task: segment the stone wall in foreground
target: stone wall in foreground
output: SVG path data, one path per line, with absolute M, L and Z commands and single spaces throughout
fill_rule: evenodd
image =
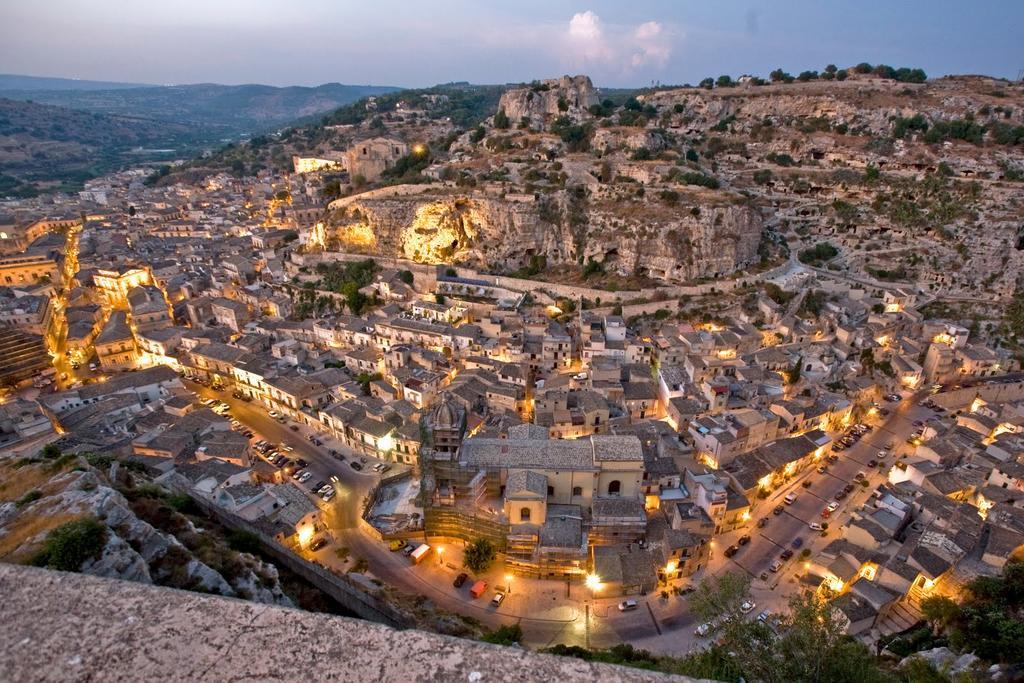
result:
M 177 681 L 286 680 L 369 682 L 463 681 L 480 682 L 559 681 L 563 683 L 605 681 L 642 682 L 695 680 L 650 672 L 547 655 L 411 630 L 400 631 L 369 622 L 140 584 L 0 563 L 0 623 L 0 678 L 12 681 L 157 680 Z

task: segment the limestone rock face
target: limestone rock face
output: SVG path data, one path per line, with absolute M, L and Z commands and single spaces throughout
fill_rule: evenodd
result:
M 377 191 L 335 202 L 327 219 L 328 231 L 343 251 L 357 251 L 430 263 L 458 262 L 484 269 L 511 271 L 528 264 L 533 256 L 545 256 L 548 265 L 573 264 L 592 258 L 605 264 L 606 269 L 625 275 L 639 274 L 674 282 L 725 275 L 754 262 L 764 221 L 759 212 L 742 202 L 722 201 L 722 195 L 714 195 L 716 201 L 697 195 L 673 208 L 656 201 L 628 204 L 580 195 L 579 191 L 562 191 L 539 197 L 495 197 L 482 192 L 462 192 L 446 188 L 431 188 L 413 194 L 401 191 L 400 186 L 391 193 Z
M 598 104 L 599 100 L 590 78 L 584 75 L 545 80 L 528 87 L 509 90 L 502 94 L 499 104 L 499 109 L 504 109 L 506 114 L 514 124 L 525 118 L 529 119 L 532 125 L 540 125 L 561 115 L 566 115 L 577 121 L 586 116 L 589 107 Z M 567 108 L 562 109 L 559 104 Z
M 20 509 L 13 503 L 0 509 L 0 537 L 4 536 L 6 526 L 15 524 L 21 514 L 39 514 L 71 518 L 92 515 L 108 528 L 106 543 L 98 556 L 88 560 L 80 567 L 83 573 L 129 581 L 195 588 L 227 596 L 235 596 L 266 603 L 292 607 L 292 602 L 281 589 L 276 568 L 249 554 L 237 553 L 237 562 L 227 563 L 237 570 L 223 574 L 198 558 L 174 535 L 156 528 L 136 514 L 131 503 L 96 470 L 90 468 L 58 474 L 43 487 L 49 493 Z M 202 534 L 188 521 L 181 537 Z M 26 542 L 28 546 L 39 547 L 47 534 L 42 533 Z

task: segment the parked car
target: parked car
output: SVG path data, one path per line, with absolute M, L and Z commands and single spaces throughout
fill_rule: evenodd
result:
M 773 515 L 779 515 L 783 513 L 784 511 L 784 507 L 780 505 L 777 505 L 773 510 Z
M 268 416 L 274 419 L 278 418 L 280 415 L 277 411 L 273 410 L 272 410 L 268 412 Z
M 308 467 L 308 462 L 301 458 L 296 458 L 295 462 L 297 463 L 299 467 L 304 468 Z
M 811 529 L 816 531 L 820 531 L 823 530 L 822 524 L 816 521 L 813 521 L 809 523 L 810 530 Z
M 638 608 L 638 601 L 631 599 L 620 602 L 618 605 L 618 608 L 620 612 L 630 611 Z
M 784 549 L 780 555 L 781 560 L 789 560 L 793 556 L 794 552 L 792 549 Z
M 742 535 L 738 540 L 738 545 L 743 546 L 749 543 L 751 539 L 752 538 L 748 535 Z
M 740 610 L 742 613 L 746 614 L 752 611 L 756 607 L 756 603 L 751 600 L 746 600 L 741 603 Z
M 784 501 L 785 505 L 792 505 L 797 498 L 797 492 L 791 492 L 785 496 Z M 781 513 L 781 508 L 776 508 L 780 510 L 777 514 Z
M 298 482 L 303 483 L 307 481 L 312 477 L 312 473 L 308 471 L 303 471 L 297 478 Z
M 771 612 L 768 610 L 764 610 L 757 615 L 757 621 L 763 623 L 767 623 L 767 622 L 771 615 Z
M 351 460 L 350 465 L 353 469 L 357 471 L 361 471 L 363 469 L 361 464 L 356 461 L 352 461 Z
M 299 426 L 295 424 L 293 424 L 289 426 L 289 429 L 295 432 L 298 432 L 299 430 Z
M 825 474 L 827 471 L 827 467 L 826 465 L 822 465 L 818 467 L 816 471 L 820 474 Z
M 803 544 L 803 540 L 801 537 L 797 537 L 792 541 L 791 546 L 795 549 L 800 549 Z
M 413 553 L 418 546 L 413 544 L 408 544 L 405 548 L 403 552 L 404 555 L 409 556 Z
M 878 465 L 878 461 L 874 459 L 870 459 L 867 463 L 867 466 L 871 467 L 875 467 Z
M 309 548 L 313 552 L 317 551 L 327 545 L 327 540 L 323 537 L 319 537 L 312 542 Z
M 804 488 L 809 488 L 813 485 L 813 481 L 809 479 L 806 479 L 801 482 L 801 486 Z
M 735 545 L 731 545 L 724 551 L 725 557 L 730 558 L 734 556 L 739 550 L 739 546 Z
M 321 497 L 325 502 L 329 502 L 336 495 L 336 491 L 332 488 L 321 495 Z
M 773 561 L 769 568 L 773 573 L 777 573 L 783 565 L 783 560 L 778 560 Z
M 758 528 L 763 528 L 767 525 L 769 521 L 767 517 L 763 517 L 758 520 L 757 524 Z
M 493 597 L 491 601 L 492 606 L 497 607 L 502 603 L 505 597 L 505 593 L 500 592 L 496 592 Z
M 406 547 L 406 541 L 399 539 L 393 539 L 388 543 L 389 551 L 395 552 L 401 550 Z M 461 585 L 460 583 L 456 585 Z
M 468 578 L 468 574 L 463 572 L 457 575 L 453 583 L 453 587 L 459 588 L 464 585 Z
M 839 503 L 837 501 L 833 500 L 828 504 L 827 508 L 831 513 L 831 511 L 835 511 L 839 507 Z
M 292 479 L 298 480 L 301 475 L 308 473 L 304 470 L 300 469 L 296 469 L 296 471 L 291 475 Z

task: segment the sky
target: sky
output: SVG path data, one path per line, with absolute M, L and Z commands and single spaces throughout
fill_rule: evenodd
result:
M 763 76 L 776 67 L 795 73 L 833 63 L 841 67 L 863 62 L 923 68 L 931 76 L 972 73 L 1016 78 L 1024 66 L 1024 0 L 634 0 L 574 2 L 555 0 L 406 0 L 0 0 L 0 72 L 101 80 L 170 84 L 206 82 L 311 85 L 329 82 L 417 87 L 446 82 L 505 83 L 584 73 L 605 87 L 695 83 L 707 76 L 752 74 Z

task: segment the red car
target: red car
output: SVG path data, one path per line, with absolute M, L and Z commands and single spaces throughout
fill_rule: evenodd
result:
M 821 517 L 826 519 L 830 517 L 831 512 L 826 508 L 821 513 Z

